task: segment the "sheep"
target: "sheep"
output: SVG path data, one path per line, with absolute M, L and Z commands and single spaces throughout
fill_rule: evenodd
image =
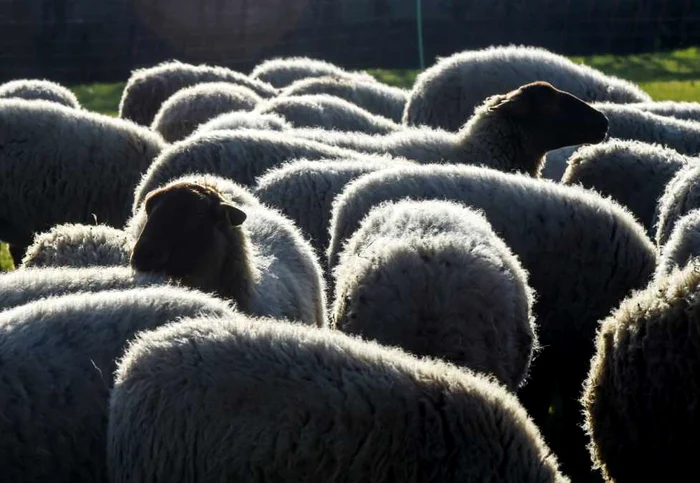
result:
M 700 163 L 694 162 L 679 170 L 666 186 L 663 194 L 659 200 L 657 208 L 656 242 L 658 248 L 662 248 L 666 243 L 677 221 L 690 211 L 696 208 L 700 208 Z
M 61 267 L 24 268 L 0 274 L 0 311 L 22 305 L 45 298 L 80 292 L 90 293 L 111 290 L 122 290 L 138 287 L 144 287 L 158 285 L 178 285 L 177 282 L 161 275 L 135 272 L 129 267 L 93 267 L 83 268 Z
M 580 409 L 576 400 L 593 349 L 592 342 L 597 323 L 633 289 L 644 286 L 652 276 L 656 263 L 656 250 L 642 228 L 625 208 L 582 188 L 562 185 L 521 175 L 502 173 L 491 169 L 454 165 L 431 165 L 387 169 L 367 174 L 350 183 L 334 202 L 328 260 L 330 268 L 336 267 L 342 243 L 350 237 L 371 208 L 383 202 L 405 198 L 421 200 L 444 199 L 463 203 L 483 211 L 496 232 L 512 249 L 530 275 L 530 285 L 538 295 L 535 310 L 542 350 L 532 365 L 530 379 L 520 392 L 521 400 L 540 427 L 546 428 L 548 419 L 561 417 L 563 421 L 554 423 L 549 429 L 548 439 L 563 460 L 582 471 L 589 472 L 588 457 L 582 450 L 585 445 L 584 435 L 578 428 Z M 549 408 L 556 387 L 562 398 L 562 410 L 550 416 Z
M 201 183 L 175 181 L 149 193 L 144 202 L 145 217 L 131 255 L 130 266 L 139 271 L 160 273 L 181 281 L 184 285 L 234 300 L 241 311 L 255 315 L 284 318 L 318 326 L 325 325 L 325 287 L 320 266 L 311 247 L 293 223 L 277 212 L 261 205 L 239 205 L 211 186 Z
M 133 241 L 129 235 L 122 230 L 105 225 L 62 224 L 52 227 L 49 231 L 36 235 L 32 243 L 27 250 L 20 266 L 27 267 L 65 266 L 76 267 L 101 266 L 128 266 L 131 247 Z
M 212 174 L 197 174 L 185 175 L 174 179 L 165 184 L 171 185 L 184 184 L 195 184 L 207 186 L 222 194 L 225 198 L 236 205 L 244 208 L 251 207 L 260 207 L 262 202 L 247 188 L 232 181 Z M 134 214 L 125 225 L 124 230 L 127 235 L 134 241 L 138 238 L 146 222 L 147 215 L 143 203 L 138 203 L 133 206 Z M 131 253 L 133 249 L 133 241 L 126 256 L 128 266 L 130 263 Z
M 522 171 L 534 176 L 539 176 L 545 153 L 555 148 L 572 144 L 601 142 L 604 138 L 607 130 L 607 120 L 603 114 L 571 95 L 555 88 L 547 83 L 537 82 L 523 86 L 507 94 L 494 96 L 486 100 L 457 134 L 439 130 L 419 129 L 408 129 L 382 137 L 357 134 L 348 135 L 329 133 L 322 131 L 291 131 L 293 135 L 364 152 L 385 153 L 410 159 L 423 163 L 431 163 L 443 161 L 455 163 L 479 164 L 505 171 Z
M 654 232 L 656 207 L 666 185 L 681 168 L 692 162 L 692 158 L 681 155 L 674 150 L 635 141 L 625 141 L 613 140 L 602 144 L 582 148 L 576 151 L 569 161 L 561 182 L 566 185 L 578 184 L 586 188 L 593 189 L 603 195 L 608 196 L 630 209 L 652 237 Z
M 294 127 L 282 117 L 275 114 L 260 114 L 253 112 L 243 112 L 239 111 L 222 114 L 202 124 L 195 130 L 194 135 L 206 132 L 221 130 L 226 130 L 247 129 L 260 130 L 283 131 L 290 130 Z
M 683 270 L 662 278 L 624 301 L 614 313 L 602 321 L 596 340 L 597 347 L 581 399 L 584 409 L 586 430 L 591 438 L 590 451 L 595 467 L 600 468 L 607 479 L 621 483 L 637 481 L 685 481 L 694 473 L 697 454 L 697 435 L 700 428 L 697 409 L 698 392 L 697 377 L 700 361 L 697 348 L 700 314 L 700 265 L 692 262 Z
M 31 242 L 35 233 L 41 233 L 60 223 L 105 223 L 112 226 L 121 226 L 129 216 L 133 192 L 142 174 L 165 145 L 160 136 L 132 123 L 103 115 L 66 107 L 53 102 L 36 100 L 7 99 L 0 101 L 0 144 L 3 148 L 0 154 L 0 240 L 10 243 L 16 265 L 20 263 L 25 249 Z
M 341 98 L 325 94 L 279 97 L 263 102 L 256 107 L 255 112 L 263 114 L 271 113 L 281 115 L 295 127 L 320 127 L 330 130 L 357 132 L 363 132 L 371 134 L 384 134 L 400 130 L 401 126 L 389 119 L 373 114 Z
M 119 117 L 133 121 L 144 126 L 150 126 L 163 102 L 179 90 L 199 83 L 210 82 L 226 82 L 241 85 L 252 90 L 260 97 L 269 98 L 278 94 L 277 90 L 269 84 L 249 77 L 238 72 L 226 68 L 204 65 L 192 65 L 174 61 L 159 64 L 153 67 L 133 70 L 122 94 L 119 107 Z
M 328 62 L 316 59 L 312 59 L 307 57 L 290 57 L 286 58 L 276 58 L 267 60 L 256 66 L 250 73 L 250 77 L 267 83 L 279 89 L 288 86 L 297 80 L 309 78 L 332 76 L 338 78 L 345 78 L 368 82 L 376 82 L 373 77 L 366 73 L 360 72 L 350 72 Z
M 142 178 L 134 193 L 134 213 L 148 192 L 179 176 L 197 173 L 219 175 L 246 186 L 253 186 L 257 178 L 269 170 L 283 164 L 287 161 L 301 158 L 316 159 L 351 159 L 361 155 L 355 151 L 333 147 L 321 143 L 290 137 L 279 132 L 246 130 L 233 131 L 225 130 L 200 133 L 174 144 L 164 151 L 150 166 Z
M 320 94 L 329 94 L 346 100 L 374 114 L 385 117 L 397 123 L 401 122 L 407 99 L 408 94 L 406 90 L 373 81 L 366 82 L 361 80 L 341 77 L 326 76 L 317 78 L 310 78 L 299 80 L 284 88 L 279 95 L 281 97 Z
M 262 98 L 249 88 L 239 85 L 222 82 L 212 82 L 199 84 L 179 90 L 165 101 L 161 106 L 152 123 L 151 129 L 161 134 L 165 140 L 172 143 L 188 136 L 201 124 L 212 119 L 218 115 L 233 111 L 252 111 Z
M 681 269 L 694 259 L 700 256 L 700 209 L 693 209 L 677 221 L 666 243 L 661 251 L 658 264 L 655 279 L 670 275 L 677 268 Z
M 112 483 L 142 483 L 152 481 L 248 481 L 399 482 L 495 481 L 506 482 L 568 482 L 537 428 L 516 398 L 495 381 L 437 360 L 417 359 L 397 349 L 359 340 L 329 329 L 314 329 L 268 319 L 250 319 L 239 313 L 225 318 L 203 317 L 174 323 L 159 329 L 141 333 L 120 361 L 110 403 L 107 444 L 108 470 Z
M 674 149 L 682 154 L 694 155 L 700 153 L 700 123 L 692 121 L 683 120 L 643 111 L 631 106 L 606 103 L 595 103 L 594 107 L 605 114 L 609 121 L 609 130 L 607 134 L 611 137 L 626 140 L 636 140 L 651 143 L 658 143 Z
M 406 201 L 383 204 L 371 210 L 346 244 L 334 271 L 335 293 L 331 324 L 345 333 L 358 335 L 391 346 L 398 346 L 416 355 L 438 357 L 473 370 L 493 375 L 510 390 L 516 390 L 525 380 L 537 341 L 532 313 L 533 295 L 519 260 L 496 234 L 483 216 L 460 204 L 444 201 Z
M 442 59 L 419 75 L 409 96 L 402 122 L 407 125 L 424 125 L 456 132 L 470 116 L 475 108 L 491 95 L 507 92 L 529 82 L 545 81 L 585 101 L 607 101 L 619 103 L 649 102 L 652 98 L 631 82 L 607 75 L 585 65 L 578 65 L 564 57 L 540 48 L 521 46 L 497 46 L 479 50 L 461 52 Z
M 657 101 L 652 102 L 647 102 L 626 104 L 630 107 L 638 109 L 655 114 L 685 120 L 696 121 L 700 121 L 700 103 L 696 102 Z
M 11 98 L 19 98 L 27 100 L 44 100 L 58 103 L 70 108 L 80 109 L 81 107 L 76 95 L 69 89 L 61 85 L 51 81 L 43 79 L 19 79 L 0 84 L 0 99 Z
M 182 317 L 211 316 L 233 316 L 233 311 L 228 303 L 203 294 L 175 287 L 152 287 L 120 291 L 111 291 L 89 294 L 79 293 L 37 301 L 0 313 L 0 413 L 0 448 L 3 482 L 107 482 L 106 461 L 106 440 L 109 399 L 117 359 L 121 356 L 128 341 L 141 331 L 153 329 Z
M 330 219 L 333 200 L 349 182 L 367 173 L 405 163 L 411 163 L 407 160 L 368 155 L 361 159 L 343 161 L 333 160 L 319 160 L 315 161 L 301 160 L 291 162 L 276 169 L 271 170 L 258 179 L 254 194 L 265 204 L 279 210 L 297 225 L 307 237 L 319 256 L 324 257 L 329 240 Z
M 606 103 L 596 103 L 591 106 L 604 114 L 609 122 L 608 137 L 623 140 L 635 140 L 653 144 L 659 144 L 673 149 L 684 155 L 700 155 L 700 122 L 689 121 L 647 112 L 629 105 L 621 105 Z M 571 155 L 575 152 L 578 146 L 569 146 L 547 153 L 544 173 L 547 178 L 557 180 L 561 179 Z

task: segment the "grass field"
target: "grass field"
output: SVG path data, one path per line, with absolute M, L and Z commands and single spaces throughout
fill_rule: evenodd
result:
M 700 47 L 694 47 L 688 49 L 659 53 L 640 54 L 627 56 L 597 55 L 586 57 L 573 57 L 572 60 L 592 66 L 606 73 L 630 80 L 638 84 L 656 100 L 700 101 Z M 71 86 L 83 106 L 90 110 L 114 116 L 118 114 L 118 106 L 124 83 L 98 84 Z M 399 70 L 369 69 L 370 73 L 383 82 L 402 87 L 411 87 L 417 74 L 418 70 Z M 0 270 L 12 269 L 12 263 L 6 247 L 3 243 L 0 247 Z

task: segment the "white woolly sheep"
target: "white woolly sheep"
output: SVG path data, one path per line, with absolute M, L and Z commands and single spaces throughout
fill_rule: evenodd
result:
M 133 239 L 124 231 L 105 225 L 64 224 L 55 226 L 47 232 L 36 235 L 32 243 L 27 250 L 22 262 L 22 267 L 68 266 L 73 267 L 104 266 L 128 266 Z
M 226 302 L 196 292 L 174 287 L 154 287 L 89 294 L 82 293 L 38 301 L 2 312 L 0 316 L 0 407 L 0 449 L 3 481 L 72 483 L 81 482 L 107 482 L 106 461 L 106 441 L 110 391 L 117 360 L 123 353 L 127 343 L 140 331 L 153 329 L 183 317 L 212 316 L 230 316 L 234 313 Z
M 67 88 L 61 85 L 51 81 L 43 79 L 19 79 L 0 84 L 0 98 L 19 98 L 27 100 L 45 100 L 61 104 L 67 107 L 79 109 L 81 106 L 75 94 Z
M 680 169 L 693 160 L 671 149 L 635 141 L 625 141 L 614 140 L 602 144 L 578 149 L 569 160 L 567 169 L 562 178 L 562 184 L 570 185 L 578 184 L 586 188 L 593 189 L 602 195 L 609 196 L 630 209 L 652 237 L 654 232 L 656 207 L 659 199 L 663 193 L 666 185 Z
M 675 176 L 668 183 L 658 203 L 656 217 L 657 221 L 655 242 L 659 248 L 663 247 L 671 234 L 677 221 L 693 209 L 700 208 L 700 162 L 693 162 L 677 172 Z
M 697 375 L 700 370 L 700 353 L 697 349 L 700 330 L 700 266 L 694 263 L 668 277 L 661 279 L 624 301 L 616 311 L 602 322 L 597 337 L 597 352 L 593 359 L 582 397 L 586 420 L 585 427 L 590 436 L 590 450 L 594 465 L 602 470 L 605 477 L 618 483 L 652 481 L 685 481 L 695 472 L 698 449 L 697 435 L 700 430 Z
M 143 173 L 165 145 L 161 137 L 147 129 L 126 121 L 63 106 L 49 101 L 0 100 L 0 144 L 3 148 L 0 157 L 0 239 L 10 244 L 16 264 L 20 263 L 24 251 L 35 235 L 61 223 L 105 223 L 112 226 L 121 226 L 128 219 L 134 189 Z
M 349 238 L 369 211 L 382 202 L 403 199 L 443 199 L 461 202 L 483 211 L 496 232 L 512 249 L 530 275 L 530 285 L 538 296 L 535 308 L 542 350 L 532 366 L 530 380 L 521 391 L 521 399 L 530 413 L 544 430 L 548 418 L 559 418 L 559 413 L 549 416 L 551 400 L 556 387 L 562 398 L 562 421 L 552 424 L 549 441 L 573 474 L 590 471 L 584 436 L 578 427 L 580 411 L 577 400 L 593 349 L 592 342 L 597 323 L 633 289 L 643 287 L 652 276 L 656 263 L 656 251 L 643 229 L 626 209 L 583 188 L 562 186 L 548 181 L 476 167 L 432 165 L 386 169 L 365 175 L 349 184 L 335 201 L 328 260 L 331 267 L 336 265 L 343 241 Z
M 175 181 L 149 193 L 143 204 L 145 215 L 142 228 L 134 224 L 133 229 L 140 229 L 131 257 L 131 266 L 140 271 L 161 273 L 199 290 L 216 293 L 222 297 L 234 300 L 240 310 L 250 314 L 293 320 L 318 326 L 325 325 L 325 287 L 320 266 L 311 247 L 294 224 L 272 209 L 259 205 L 240 205 L 229 199 L 214 187 L 201 183 Z
M 35 301 L 40 299 L 80 292 L 97 292 L 111 290 L 120 290 L 157 285 L 178 285 L 173 281 L 162 275 L 135 272 L 129 267 L 115 267 L 87 267 L 83 268 L 63 267 L 24 268 L 0 274 L 0 311 Z
M 406 201 L 380 205 L 372 209 L 346 244 L 335 269 L 335 295 L 331 323 L 343 332 L 374 340 L 388 346 L 398 346 L 416 355 L 437 357 L 482 373 L 493 375 L 511 390 L 516 390 L 525 380 L 537 342 L 532 311 L 533 297 L 527 281 L 527 275 L 516 256 L 496 234 L 483 216 L 460 204 L 444 201 Z
M 199 84 L 179 90 L 165 101 L 161 106 L 152 123 L 151 129 L 161 134 L 166 141 L 173 142 L 183 139 L 188 136 L 201 124 L 212 119 L 221 114 L 234 111 L 252 111 L 262 98 L 249 88 L 240 85 L 222 82 L 212 82 Z
M 651 113 L 626 105 L 606 103 L 595 103 L 594 107 L 605 114 L 609 121 L 609 128 L 608 133 L 609 137 L 627 140 L 636 140 L 651 143 L 658 143 L 674 149 L 682 154 L 687 154 L 691 155 L 700 153 L 700 123 Z
M 325 94 L 279 97 L 262 102 L 256 107 L 255 112 L 263 114 L 271 113 L 281 115 L 295 127 L 320 127 L 324 129 L 375 134 L 384 134 L 400 130 L 402 126 L 388 119 L 371 113 L 358 106 L 338 97 Z
M 277 88 L 283 88 L 301 79 L 330 76 L 376 82 L 372 76 L 363 72 L 353 72 L 347 71 L 338 66 L 322 60 L 305 57 L 288 57 L 286 58 L 277 58 L 266 60 L 255 67 L 250 73 L 250 77 L 268 83 Z
M 225 82 L 241 85 L 250 89 L 263 98 L 269 98 L 278 94 L 277 89 L 266 83 L 227 68 L 204 65 L 191 65 L 171 60 L 149 68 L 134 70 L 131 75 L 126 85 L 121 98 L 119 108 L 119 117 L 130 120 L 144 126 L 150 126 L 156 114 L 163 103 L 180 89 L 206 82 Z
M 224 319 L 211 317 L 182 321 L 154 331 L 140 333 L 119 364 L 110 404 L 108 439 L 108 469 L 112 483 L 144 483 L 152 481 L 314 481 L 330 483 L 408 481 L 431 483 L 454 481 L 497 481 L 507 483 L 562 483 L 570 481 L 559 472 L 557 460 L 516 397 L 490 379 L 442 362 L 412 357 L 402 351 L 359 340 L 329 329 L 314 329 L 267 319 L 248 319 L 239 313 Z
M 572 144 L 601 142 L 606 135 L 607 121 L 604 115 L 578 99 L 546 83 L 536 82 L 521 87 L 504 95 L 492 96 L 481 105 L 459 133 L 428 129 L 407 129 L 384 136 L 373 136 L 358 134 L 329 133 L 322 130 L 293 130 L 290 135 L 311 139 L 345 148 L 366 152 L 391 154 L 424 163 L 447 162 L 482 165 L 505 171 L 522 171 L 538 177 L 543 161 L 543 157 L 547 151 Z
M 248 129 L 259 130 L 282 131 L 290 130 L 294 127 L 281 116 L 274 114 L 261 114 L 253 112 L 229 112 L 216 117 L 199 126 L 194 133 L 195 135 L 201 133 L 222 130 L 227 130 Z
M 374 81 L 363 81 L 359 79 L 327 76 L 316 78 L 309 78 L 296 81 L 281 91 L 280 97 L 320 94 L 328 94 L 341 98 L 358 106 L 374 114 L 388 118 L 397 123 L 401 122 L 407 99 L 408 91 Z
M 676 269 L 682 269 L 695 258 L 700 257 L 700 209 L 695 209 L 690 211 L 676 222 L 672 231 L 660 254 L 655 278 L 658 279 L 661 277 L 670 275 Z
M 319 160 L 315 161 L 301 160 L 295 161 L 270 171 L 258 179 L 255 195 L 265 204 L 279 210 L 299 227 L 308 238 L 319 255 L 324 259 L 329 240 L 330 221 L 333 201 L 348 183 L 364 174 L 389 167 L 394 167 L 402 163 L 411 163 L 404 159 L 366 155 L 361 159 L 343 161 L 337 160 Z
M 417 77 L 407 103 L 402 122 L 408 125 L 424 125 L 456 132 L 472 114 L 475 108 L 489 96 L 510 91 L 524 84 L 536 81 L 545 81 L 585 101 L 609 101 L 618 103 L 645 102 L 651 101 L 651 97 L 631 82 L 605 75 L 599 71 L 584 65 L 578 65 L 566 58 L 541 48 L 518 46 L 497 46 L 479 50 L 461 52 L 440 60 Z
M 626 104 L 630 107 L 638 109 L 655 114 L 685 120 L 700 121 L 700 103 L 696 102 L 657 101 L 652 102 L 647 102 Z
M 151 164 L 134 193 L 134 212 L 147 193 L 180 176 L 197 173 L 217 175 L 247 186 L 253 186 L 257 178 L 269 170 L 294 159 L 351 159 L 361 155 L 355 151 L 333 147 L 317 142 L 287 136 L 282 133 L 269 131 L 240 130 L 236 131 L 225 130 L 197 134 L 170 146 Z

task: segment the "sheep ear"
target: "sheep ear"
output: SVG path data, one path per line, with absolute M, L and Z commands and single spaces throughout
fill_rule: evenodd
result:
M 488 107 L 488 112 L 494 111 L 499 109 L 503 106 L 511 102 L 510 98 L 506 96 L 498 96 L 502 98 L 499 101 Z
M 224 211 L 229 221 L 232 226 L 240 226 L 245 221 L 247 217 L 246 213 L 241 210 L 232 204 L 231 203 L 223 202 L 220 206 Z
M 531 107 L 530 102 L 521 95 L 514 94 L 508 96 L 496 105 L 491 108 L 492 111 L 497 109 L 507 113 L 515 117 L 525 117 L 531 115 Z

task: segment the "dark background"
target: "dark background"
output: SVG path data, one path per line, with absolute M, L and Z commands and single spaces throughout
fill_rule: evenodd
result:
M 419 68 L 416 0 L 0 0 L 0 81 L 21 77 L 45 77 L 65 83 L 80 83 L 125 80 L 132 69 L 175 58 L 186 62 L 224 65 L 246 72 L 263 59 L 276 56 L 305 55 L 322 58 L 349 68 Z M 432 64 L 436 56 L 445 56 L 460 50 L 503 44 L 540 45 L 561 54 L 582 55 L 597 53 L 617 54 L 656 51 L 700 44 L 700 0 L 422 0 L 423 38 L 426 65 Z

